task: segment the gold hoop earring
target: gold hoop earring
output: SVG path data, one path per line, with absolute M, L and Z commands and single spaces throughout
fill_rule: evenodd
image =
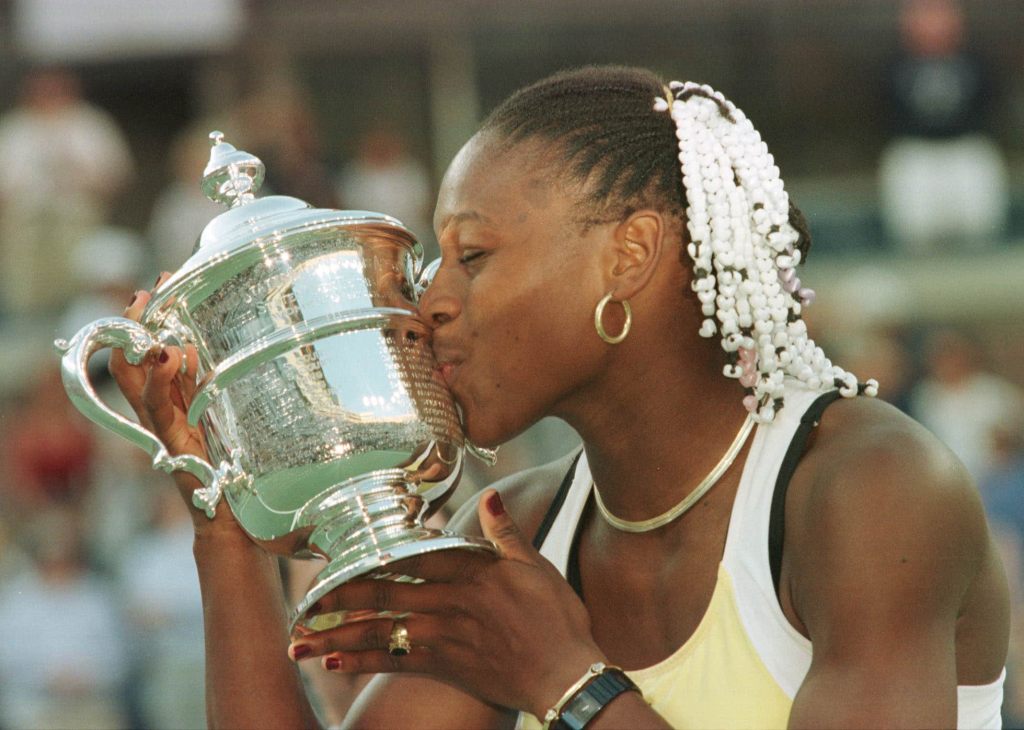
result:
M 631 308 L 627 299 L 620 302 L 623 308 L 626 318 L 621 332 L 617 336 L 612 336 L 608 334 L 603 325 L 603 314 L 605 306 L 612 300 L 612 292 L 608 292 L 600 301 L 596 307 L 594 319 L 596 331 L 601 339 L 609 344 L 617 344 L 623 341 L 629 333 L 632 322 Z

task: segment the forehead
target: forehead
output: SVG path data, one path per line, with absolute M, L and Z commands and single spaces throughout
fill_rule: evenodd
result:
M 510 145 L 503 143 L 492 135 L 481 133 L 472 138 L 456 155 L 442 181 L 435 216 L 435 228 L 441 229 L 451 220 L 477 220 L 484 218 L 500 221 L 521 217 L 526 210 L 548 209 L 560 211 L 572 205 L 573 198 L 559 181 L 556 172 L 556 152 L 551 145 L 532 140 Z

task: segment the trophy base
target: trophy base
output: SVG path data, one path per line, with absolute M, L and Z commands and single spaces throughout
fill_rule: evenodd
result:
M 430 552 L 453 549 L 466 549 L 495 552 L 494 544 L 485 538 L 462 535 L 422 526 L 424 502 L 415 492 L 416 486 L 407 481 L 407 473 L 400 469 L 388 469 L 338 484 L 308 504 L 298 518 L 307 524 L 315 525 L 307 542 L 314 550 L 329 557 L 329 562 L 317 576 L 312 586 L 293 611 L 288 625 L 291 631 L 300 623 L 310 629 L 320 630 L 360 620 L 394 616 L 394 612 L 367 610 L 338 612 L 306 618 L 305 613 L 323 596 L 344 583 L 358 577 L 415 582 L 416 578 L 382 570 L 390 564 Z

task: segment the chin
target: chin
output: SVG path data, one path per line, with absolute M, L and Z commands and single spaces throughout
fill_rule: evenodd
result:
M 476 446 L 488 449 L 494 449 L 507 442 L 527 429 L 532 423 L 522 423 L 517 428 L 514 424 L 496 421 L 490 418 L 475 416 L 471 410 L 465 410 L 464 414 L 463 425 L 466 438 Z M 491 411 L 488 415 L 495 415 Z
M 487 449 L 492 449 L 496 448 L 512 437 L 510 436 L 504 437 L 494 432 L 494 429 L 480 428 L 474 428 L 472 422 L 468 421 L 464 424 L 465 438 L 476 446 Z

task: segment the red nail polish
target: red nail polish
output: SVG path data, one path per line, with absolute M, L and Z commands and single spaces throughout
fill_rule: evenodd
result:
M 317 601 L 309 607 L 306 612 L 306 616 L 311 616 L 319 613 L 323 610 L 323 605 L 321 601 Z
M 162 277 L 163 277 L 163 273 L 162 273 L 157 276 L 157 277 L 154 283 L 154 287 L 158 286 Z
M 136 301 L 138 297 L 138 292 L 135 292 L 132 297 L 127 307 L 131 307 Z
M 312 650 L 310 646 L 300 644 L 293 647 L 292 653 L 295 660 L 299 660 L 307 657 L 312 654 Z
M 341 669 L 341 660 L 337 657 L 332 656 L 326 658 L 325 663 L 325 668 L 330 671 L 335 671 Z
M 166 351 L 162 351 L 159 356 L 158 359 L 159 363 L 163 364 L 167 362 L 169 358 L 169 356 L 167 352 Z
M 496 492 L 487 498 L 485 506 L 490 514 L 495 517 L 499 517 L 505 514 L 505 509 L 502 501 L 498 493 Z

